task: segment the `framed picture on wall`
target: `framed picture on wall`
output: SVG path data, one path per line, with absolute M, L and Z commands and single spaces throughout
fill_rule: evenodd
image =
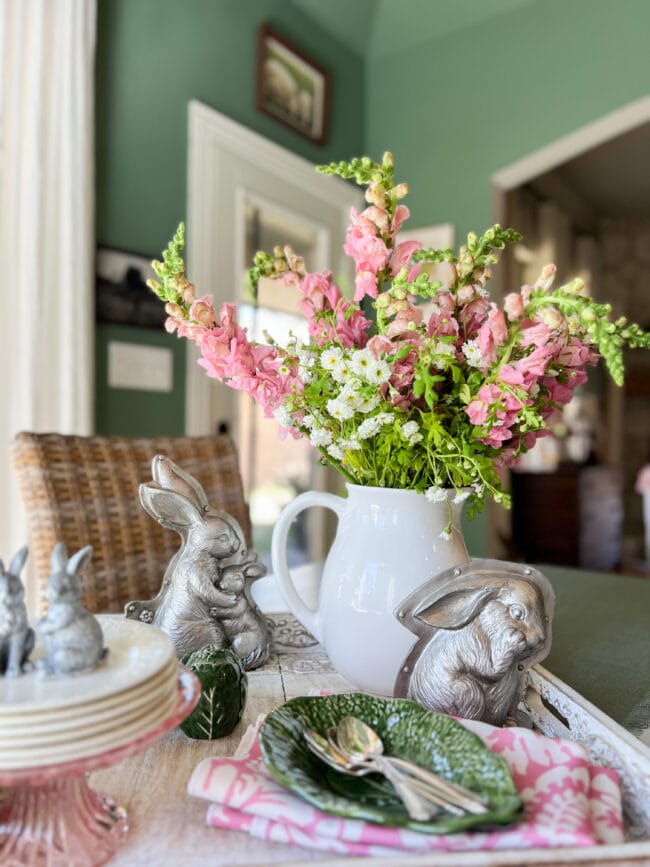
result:
M 329 102 L 329 73 L 267 24 L 260 27 L 258 45 L 256 103 L 258 110 L 276 119 L 307 138 L 319 144 L 324 144 L 327 134 Z
M 165 306 L 146 285 L 146 280 L 155 276 L 151 264 L 151 257 L 105 247 L 98 247 L 96 253 L 95 280 L 95 303 L 96 321 L 101 323 L 134 325 L 142 327 L 162 328 L 167 317 Z

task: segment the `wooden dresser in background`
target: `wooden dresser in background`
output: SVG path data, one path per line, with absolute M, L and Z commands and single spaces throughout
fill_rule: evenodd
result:
M 566 465 L 551 473 L 511 472 L 512 514 L 512 555 L 529 563 L 546 563 L 602 570 L 617 569 L 621 558 L 622 525 L 623 514 L 621 472 L 615 467 Z

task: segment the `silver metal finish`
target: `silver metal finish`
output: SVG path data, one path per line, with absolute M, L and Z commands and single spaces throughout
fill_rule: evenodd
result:
M 58 543 L 53 550 L 51 563 L 52 571 L 48 581 L 46 593 L 49 605 L 46 615 L 36 624 L 36 631 L 43 642 L 45 654 L 38 666 L 47 674 L 60 675 L 71 674 L 94 669 L 107 655 L 108 649 L 104 647 L 102 630 L 98 621 L 82 604 L 82 582 L 78 574 L 92 557 L 92 546 L 86 546 L 68 559 L 65 543 Z
M 225 512 L 211 508 L 201 484 L 166 457 L 158 455 L 152 461 L 152 482 L 140 486 L 140 500 L 146 511 L 163 526 L 175 531 L 181 538 L 181 546 L 168 565 L 160 590 L 153 600 L 129 602 L 125 608 L 126 617 L 155 625 L 170 634 L 179 659 L 209 644 L 233 649 L 246 669 L 257 668 L 265 662 L 269 653 L 269 636 L 266 621 L 254 602 L 250 592 L 251 583 L 267 571 L 254 550 L 247 550 L 244 535 L 237 521 Z
M 12 558 L 8 571 L 0 559 L 0 673 L 12 677 L 20 675 L 29 664 L 28 658 L 34 646 L 35 640 L 34 630 L 29 627 L 27 612 L 24 600 L 24 587 L 19 576 L 28 554 L 28 549 L 25 545 Z
M 523 694 L 527 669 L 547 656 L 551 646 L 551 628 L 554 606 L 554 594 L 549 581 L 541 572 L 528 566 L 503 561 L 482 559 L 472 561 L 439 574 L 409 595 L 395 611 L 395 615 L 418 639 L 408 655 L 397 677 L 394 695 L 413 699 L 432 710 L 501 725 L 509 715 L 513 715 Z
M 339 724 L 332 736 L 339 749 L 347 756 L 358 761 L 364 756 L 366 762 L 381 758 L 382 762 L 387 762 L 399 771 L 407 775 L 408 783 L 412 785 L 417 781 L 435 794 L 437 802 L 450 812 L 461 815 L 467 812 L 478 814 L 487 812 L 486 802 L 481 796 L 434 773 L 398 757 L 385 755 L 383 742 L 376 732 L 366 722 L 354 717 L 345 717 Z
M 357 776 L 362 776 L 372 773 L 380 773 L 390 782 L 410 817 L 416 821 L 427 821 L 439 812 L 437 805 L 430 802 L 404 779 L 403 775 L 391 767 L 385 768 L 381 763 L 374 760 L 361 759 L 357 761 L 351 756 L 348 761 L 341 752 L 332 749 L 327 740 L 317 733 L 309 729 L 305 729 L 303 733 L 307 745 L 316 756 L 339 772 Z

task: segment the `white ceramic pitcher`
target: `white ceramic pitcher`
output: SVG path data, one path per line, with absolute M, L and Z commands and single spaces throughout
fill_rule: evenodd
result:
M 449 491 L 449 501 L 431 503 L 423 495 L 410 490 L 390 489 L 347 484 L 348 498 L 317 492 L 304 493 L 286 506 L 275 525 L 272 543 L 273 569 L 280 589 L 290 610 L 324 647 L 334 667 L 358 689 L 381 695 L 391 696 L 398 670 L 416 639 L 394 616 L 394 611 L 406 596 L 437 573 L 469 559 L 460 528 L 461 504 L 453 503 L 454 491 Z M 325 564 L 319 590 L 317 607 L 311 610 L 297 593 L 287 563 L 286 548 L 289 528 L 298 513 L 312 505 L 332 509 L 338 517 L 338 530 Z M 452 532 L 449 541 L 439 536 L 448 523 L 450 503 L 452 511 Z

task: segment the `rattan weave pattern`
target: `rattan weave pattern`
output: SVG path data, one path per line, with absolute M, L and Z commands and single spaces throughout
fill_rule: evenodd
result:
M 87 437 L 49 433 L 40 434 L 24 432 L 18 434 L 12 444 L 12 459 L 26 511 L 32 567 L 37 578 L 39 614 L 46 608 L 44 593 L 49 573 L 52 548 L 59 541 L 65 542 L 70 554 L 89 543 L 94 550 L 91 562 L 83 574 L 85 603 L 92 612 L 120 612 L 128 600 L 152 598 L 158 591 L 167 565 L 180 546 L 176 533 L 162 527 L 146 513 L 139 501 L 138 484 L 151 480 L 151 460 L 157 454 L 164 454 L 201 482 L 211 506 L 227 512 L 238 520 L 250 546 L 251 532 L 249 512 L 244 499 L 236 449 L 228 435 L 196 437 Z

